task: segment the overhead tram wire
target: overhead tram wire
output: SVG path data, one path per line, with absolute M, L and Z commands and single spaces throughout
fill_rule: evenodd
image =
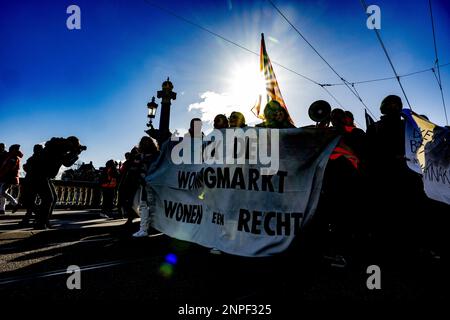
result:
M 200 29 L 233 45 L 242 49 L 259 57 L 260 54 L 247 48 L 240 44 L 228 39 L 221 35 L 204 27 L 199 24 L 188 19 L 170 10 L 148 0 L 144 0 L 145 3 L 158 9 L 168 14 L 173 16 L 178 19 L 183 21 Z M 334 95 L 322 84 L 296 71 L 284 66 L 279 63 L 275 61 L 271 60 L 272 63 L 290 72 L 295 74 L 312 83 L 322 88 L 331 98 L 338 103 L 338 105 L 344 108 Z
M 350 82 L 351 85 L 358 84 L 362 84 L 376 82 L 390 80 L 396 79 L 395 75 L 394 77 L 388 77 L 371 79 L 353 82 Z M 434 68 L 428 68 L 426 69 L 420 70 L 409 73 L 403 75 L 399 75 L 400 78 L 407 77 L 418 74 L 426 72 L 433 72 Z M 321 84 L 324 86 L 340 86 L 345 85 L 342 83 L 331 83 L 327 84 Z M 450 63 L 445 63 L 447 64 L 443 64 L 439 65 L 441 68 L 450 65 Z
M 286 21 L 300 36 L 311 48 L 325 63 L 336 75 L 343 83 L 352 93 L 362 104 L 369 112 L 375 119 L 376 117 L 370 109 L 364 102 L 355 87 L 349 85 L 350 83 L 339 74 L 330 64 L 318 51 L 306 38 L 291 22 L 283 13 L 274 3 L 273 1 L 269 0 L 267 0 L 275 9 Z
M 432 71 L 435 76 L 440 90 L 442 102 L 443 104 L 444 113 L 446 120 L 446 124 L 448 125 L 449 124 L 447 114 L 445 102 L 442 85 L 439 62 L 435 32 L 434 20 L 432 11 L 432 7 L 431 0 L 428 0 L 429 4 L 430 18 L 431 16 L 432 31 L 434 47 L 435 55 L 435 61 L 434 65 L 437 69 L 437 77 L 436 74 L 434 67 Z
M 412 108 L 408 98 L 399 77 L 397 72 L 389 55 L 379 32 L 378 29 L 375 28 L 373 29 L 375 32 L 378 40 L 386 56 L 398 82 L 409 107 L 412 111 Z M 364 9 L 364 11 L 367 15 L 368 17 L 370 16 L 367 12 L 367 5 L 364 0 L 360 0 L 361 3 Z

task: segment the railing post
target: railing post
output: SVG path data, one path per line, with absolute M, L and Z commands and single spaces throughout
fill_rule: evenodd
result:
M 72 181 L 56 180 L 51 181 L 55 189 L 56 195 L 56 205 L 55 207 L 60 209 L 64 208 L 68 209 L 73 208 L 92 208 L 97 209 L 101 207 L 102 201 L 102 193 L 99 184 L 95 182 Z M 11 191 L 14 197 L 21 196 L 20 188 L 14 187 Z M 41 203 L 38 196 L 35 203 Z M 19 183 L 23 184 L 23 177 Z

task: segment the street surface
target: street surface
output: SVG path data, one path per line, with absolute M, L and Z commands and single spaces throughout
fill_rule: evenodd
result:
M 99 300 L 108 301 L 119 299 L 123 300 L 146 301 L 149 306 L 164 307 L 175 314 L 180 306 L 191 305 L 195 306 L 233 304 L 271 304 L 274 313 L 279 308 L 294 308 L 304 301 L 345 300 L 368 301 L 418 299 L 447 301 L 448 270 L 445 258 L 416 260 L 380 264 L 382 289 L 378 290 L 369 290 L 366 285 L 367 278 L 366 267 L 377 262 L 360 261 L 344 268 L 334 267 L 324 260 L 313 264 L 292 253 L 287 256 L 263 258 L 249 258 L 233 256 L 226 254 L 212 255 L 208 248 L 170 238 L 154 230 L 151 236 L 141 239 L 132 239 L 131 234 L 139 228 L 137 219 L 131 229 L 123 226 L 126 220 L 108 220 L 100 217 L 98 211 L 56 211 L 51 222 L 54 228 L 45 232 L 17 226 L 24 213 L 9 214 L 0 217 L 0 297 L 3 302 L 7 300 L 38 300 L 44 298 L 49 301 Z M 66 269 L 73 264 L 79 267 L 81 289 L 69 290 L 66 283 L 69 276 Z

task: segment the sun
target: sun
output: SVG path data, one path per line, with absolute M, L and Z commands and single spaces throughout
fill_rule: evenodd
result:
M 229 90 L 227 90 L 230 95 L 236 103 L 238 105 L 244 109 L 246 108 L 250 109 L 253 107 L 259 96 L 265 94 L 265 80 L 259 68 L 259 59 L 253 59 L 256 61 L 249 60 L 235 63 L 233 68 L 229 77 Z

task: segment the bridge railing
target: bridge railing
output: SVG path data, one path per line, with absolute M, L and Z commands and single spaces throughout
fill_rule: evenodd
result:
M 57 196 L 57 200 L 56 207 L 59 208 L 81 209 L 92 208 L 100 208 L 102 203 L 102 194 L 101 189 L 98 183 L 90 182 L 73 181 L 69 181 L 55 180 L 53 182 Z
M 72 181 L 54 180 L 52 182 L 55 188 L 57 199 L 55 208 L 64 209 L 96 209 L 101 208 L 103 198 L 100 186 L 97 182 Z M 16 198 L 21 199 L 22 194 L 20 185 L 17 187 L 13 187 L 10 193 Z M 39 203 L 39 197 L 36 201 Z M 22 203 L 24 201 L 18 201 Z

